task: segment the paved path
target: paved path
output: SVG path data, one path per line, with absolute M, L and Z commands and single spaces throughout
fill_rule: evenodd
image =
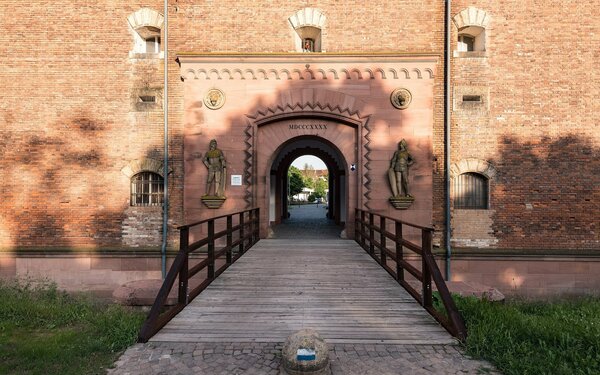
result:
M 273 238 L 282 239 L 302 238 L 317 239 L 330 239 L 339 238 L 343 228 L 336 225 L 334 221 L 326 218 L 326 210 L 324 204 L 308 204 L 306 205 L 297 205 L 291 206 L 289 211 L 290 217 L 278 225 L 273 228 Z
M 475 374 L 487 364 L 465 358 L 454 340 L 383 270 L 352 240 L 261 240 L 155 336 L 150 343 L 132 346 L 120 359 L 114 374 L 277 374 L 280 361 L 281 346 L 288 335 L 301 328 L 316 328 L 330 344 L 333 374 Z

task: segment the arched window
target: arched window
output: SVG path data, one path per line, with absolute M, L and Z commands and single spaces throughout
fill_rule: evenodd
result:
M 299 10 L 290 17 L 288 19 L 295 32 L 295 50 L 298 52 L 322 52 L 322 33 L 325 23 L 325 15 L 320 10 L 313 8 L 305 8 L 300 10 Z
M 131 206 L 158 206 L 163 204 L 163 193 L 164 192 L 163 179 L 159 174 L 151 172 L 141 172 L 134 175 L 131 179 L 131 198 L 130 202 Z
M 161 50 L 161 31 L 164 21 L 163 15 L 152 9 L 148 8 L 142 8 L 129 16 L 128 21 L 133 31 L 134 37 L 134 48 L 132 52 L 135 54 L 160 54 Z
M 458 31 L 457 52 L 482 52 L 486 51 L 486 28 L 487 30 L 491 18 L 489 14 L 483 10 L 472 7 L 467 7 L 453 17 L 453 19 Z M 474 54 L 466 54 L 470 56 Z
M 454 209 L 488 209 L 489 195 L 489 188 L 488 179 L 484 176 L 478 173 L 469 172 L 458 175 L 454 179 Z

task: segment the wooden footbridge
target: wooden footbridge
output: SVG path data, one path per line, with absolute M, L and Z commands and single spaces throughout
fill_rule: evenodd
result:
M 356 241 L 342 240 L 269 239 L 258 241 L 258 208 L 181 227 L 181 250 L 176 257 L 139 336 L 139 341 L 212 342 L 282 342 L 292 333 L 303 328 L 317 329 L 329 343 L 449 344 L 466 337 L 466 331 L 431 253 L 431 229 L 357 210 Z M 432 281 L 436 286 L 446 311 L 444 316 L 432 308 Z M 165 306 L 169 292 L 177 282 L 178 303 L 171 307 Z M 206 249 L 206 256 L 194 256 L 198 249 Z M 420 244 L 408 241 L 419 233 Z

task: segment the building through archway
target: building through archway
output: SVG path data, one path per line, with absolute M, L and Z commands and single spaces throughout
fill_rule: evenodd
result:
M 348 203 L 347 198 L 346 168 L 348 164 L 336 146 L 325 139 L 318 136 L 299 136 L 290 140 L 282 145 L 278 151 L 271 168 L 269 190 L 269 221 L 272 226 L 278 224 L 290 217 L 288 197 L 288 171 L 293 161 L 301 155 L 314 155 L 321 159 L 326 165 L 328 172 L 328 191 L 326 217 L 341 227 L 345 226 Z

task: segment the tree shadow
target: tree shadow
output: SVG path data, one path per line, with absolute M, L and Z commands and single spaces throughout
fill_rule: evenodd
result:
M 576 135 L 568 135 L 557 138 L 543 137 L 538 140 L 529 140 L 525 141 L 514 136 L 504 136 L 500 142 L 499 157 L 491 161 L 496 166 L 498 173 L 491 190 L 491 208 L 495 210 L 493 217 L 493 233 L 499 240 L 498 246 L 502 248 L 517 249 L 539 249 L 588 250 L 597 249 L 600 243 L 600 230 L 598 218 L 600 205 L 600 149 L 594 146 L 592 140 Z

